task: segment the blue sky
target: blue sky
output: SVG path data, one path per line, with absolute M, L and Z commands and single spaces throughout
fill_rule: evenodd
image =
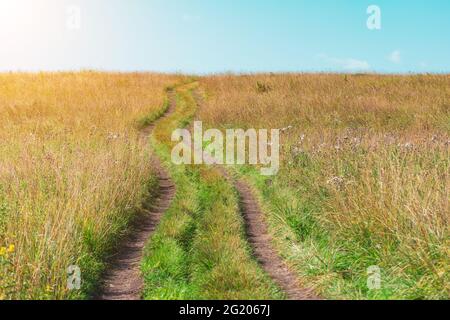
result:
M 113 71 L 174 71 L 200 73 L 225 72 L 297 71 L 370 72 L 450 72 L 450 0 L 345 0 L 157 0 L 0 0 L 0 71 L 21 71 L 93 69 Z M 367 9 L 370 5 L 377 5 L 381 10 L 381 30 L 369 30 L 366 23 L 368 18 Z M 80 9 L 80 20 L 76 11 L 70 10 L 73 6 Z

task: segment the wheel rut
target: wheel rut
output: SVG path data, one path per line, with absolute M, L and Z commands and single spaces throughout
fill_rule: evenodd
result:
M 104 274 L 102 279 L 100 291 L 94 297 L 95 300 L 141 300 L 144 283 L 140 268 L 143 257 L 143 250 L 148 240 L 155 231 L 164 214 L 169 208 L 175 196 L 176 190 L 175 186 L 168 173 L 162 166 L 158 158 L 153 157 L 152 164 L 156 170 L 158 178 L 158 189 L 156 199 L 152 201 L 150 208 L 143 211 L 132 223 L 130 229 L 129 234 L 121 243 L 116 252 L 109 262 L 109 267 Z M 169 107 L 160 119 L 168 116 L 175 111 L 176 103 L 175 94 L 172 90 L 169 94 Z M 141 131 L 141 138 L 148 141 L 156 124 L 152 124 Z
M 239 180 L 234 184 L 239 194 L 241 206 L 241 210 L 245 223 L 247 239 L 251 246 L 255 257 L 263 269 L 286 294 L 289 300 L 319 300 L 319 297 L 314 294 L 313 290 L 305 288 L 301 286 L 295 273 L 291 271 L 287 265 L 277 253 L 272 244 L 273 242 L 268 230 L 267 224 L 258 202 L 254 196 L 249 184 L 243 180 Z
M 217 167 L 223 176 L 234 185 L 239 195 L 241 213 L 245 223 L 245 229 L 248 243 L 250 244 L 254 256 L 262 268 L 285 293 L 289 300 L 320 300 L 321 298 L 315 294 L 312 289 L 304 288 L 299 282 L 297 275 L 290 269 L 277 252 L 273 245 L 273 240 L 268 230 L 267 223 L 258 201 L 254 195 L 250 186 L 245 180 L 241 179 L 234 181 L 224 167 Z M 194 91 L 193 96 L 198 106 L 204 103 L 203 98 L 198 91 Z

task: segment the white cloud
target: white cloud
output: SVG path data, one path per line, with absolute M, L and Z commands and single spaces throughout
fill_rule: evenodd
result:
M 342 59 L 338 58 L 330 57 L 325 54 L 321 54 L 317 57 L 322 60 L 323 60 L 327 63 L 332 64 L 341 68 L 347 71 L 366 71 L 370 69 L 371 67 L 369 63 L 367 61 L 350 58 Z
M 401 53 L 399 50 L 395 50 L 389 55 L 388 60 L 392 62 L 392 63 L 399 64 L 401 61 L 402 60 Z

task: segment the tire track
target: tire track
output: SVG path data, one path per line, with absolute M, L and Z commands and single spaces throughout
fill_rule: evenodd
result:
M 295 273 L 291 271 L 287 265 L 277 253 L 272 244 L 273 240 L 269 233 L 265 219 L 258 202 L 254 196 L 248 183 L 242 180 L 237 180 L 235 186 L 239 194 L 241 206 L 241 211 L 245 221 L 247 238 L 253 250 L 254 255 L 264 270 L 286 294 L 289 300 L 317 300 L 320 298 L 314 294 L 313 290 L 304 288 L 299 284 L 298 279 Z
M 150 209 L 143 211 L 133 222 L 130 229 L 129 235 L 124 239 L 116 253 L 111 259 L 109 263 L 110 268 L 104 273 L 100 292 L 96 295 L 95 300 L 141 300 L 144 283 L 140 268 L 143 257 L 143 250 L 148 240 L 155 231 L 160 221 L 164 214 L 169 208 L 176 193 L 175 186 L 168 173 L 162 166 L 158 158 L 154 157 L 151 162 L 157 173 L 159 187 L 156 200 Z M 175 111 L 176 104 L 175 93 L 171 90 L 169 93 L 169 107 L 160 119 L 168 116 Z M 142 130 L 141 137 L 147 141 L 153 131 L 155 123 Z
M 255 197 L 248 183 L 242 179 L 234 180 L 223 167 L 219 167 L 220 173 L 229 181 L 234 184 L 239 196 L 241 212 L 244 219 L 247 239 L 252 249 L 254 256 L 263 269 L 285 293 L 289 300 L 320 300 L 320 298 L 316 295 L 312 289 L 302 287 L 296 274 L 290 270 L 287 265 L 279 255 L 273 246 L 273 240 L 268 230 L 268 227 L 258 201 Z M 194 99 L 199 107 L 203 102 L 203 98 L 196 89 L 193 93 Z

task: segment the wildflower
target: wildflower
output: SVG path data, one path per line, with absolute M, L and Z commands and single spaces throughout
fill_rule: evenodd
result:
M 294 156 L 298 156 L 298 155 L 303 153 L 303 149 L 300 147 L 294 147 L 292 151 L 292 152 Z
M 313 153 L 316 154 L 321 154 L 323 151 L 327 146 L 326 142 L 316 146 L 313 146 Z
M 292 127 L 294 126 L 290 125 L 285 128 L 282 128 L 281 130 L 282 132 L 286 132 L 294 128 Z
M 110 140 L 117 140 L 120 136 L 119 134 L 113 133 L 109 133 L 107 139 Z
M 11 244 L 8 248 L 7 252 L 10 253 L 14 253 L 15 251 L 15 245 L 13 244 Z
M 5 247 L 1 247 L 0 250 L 0 256 L 2 256 L 6 255 L 7 251 L 7 248 Z
M 411 150 L 414 149 L 414 144 L 410 142 L 407 143 L 402 145 L 401 146 L 401 147 L 407 150 Z
M 328 180 L 327 183 L 328 185 L 332 185 L 338 188 L 342 188 L 345 184 L 345 182 L 344 178 L 336 176 Z

